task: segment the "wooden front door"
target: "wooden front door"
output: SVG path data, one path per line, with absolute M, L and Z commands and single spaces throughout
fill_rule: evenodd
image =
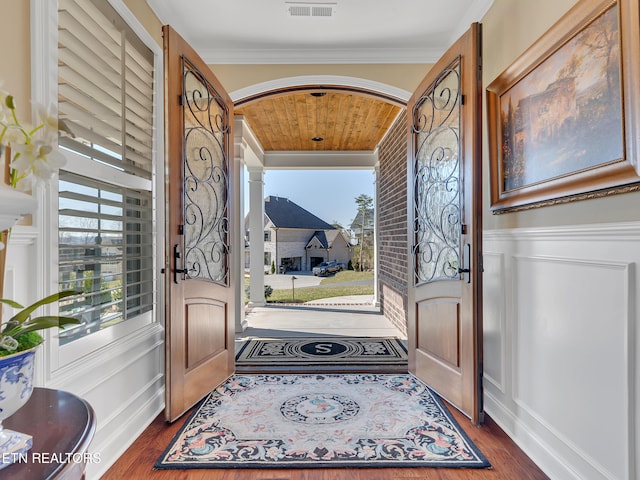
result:
M 482 290 L 481 243 L 482 210 L 481 133 L 481 89 L 480 24 L 474 25 L 450 48 L 431 70 L 409 101 L 408 108 L 410 128 L 408 161 L 409 185 L 408 191 L 410 264 L 408 286 L 409 369 L 446 399 L 477 423 L 481 421 Z
M 230 222 L 234 217 L 231 192 L 233 165 L 232 143 L 233 105 L 229 97 L 208 67 L 184 40 L 168 26 L 163 28 L 165 69 L 166 215 L 166 245 L 167 259 L 165 267 L 166 354 L 165 359 L 166 387 L 166 419 L 172 422 L 229 376 L 234 370 L 234 278 L 230 252 L 233 233 Z

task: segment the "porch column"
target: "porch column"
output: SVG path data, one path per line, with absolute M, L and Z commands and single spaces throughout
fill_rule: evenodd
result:
M 231 248 L 232 265 L 235 265 L 233 274 L 236 279 L 236 287 L 233 293 L 236 313 L 235 316 L 235 333 L 241 333 L 248 327 L 245 314 L 244 273 L 244 258 L 245 254 L 244 243 L 245 232 L 244 219 L 244 213 L 245 208 L 244 203 L 245 166 L 244 159 L 246 150 L 242 145 L 236 142 L 234 149 L 235 160 L 233 163 L 234 173 L 233 177 L 235 180 L 232 190 L 233 194 L 233 202 L 237 205 L 236 212 L 232 222 L 232 236 L 234 239 L 233 244 L 235 248 Z
M 248 167 L 249 175 L 249 200 L 250 204 L 249 213 L 249 232 L 250 260 L 250 303 L 256 306 L 264 306 L 266 302 L 264 294 L 264 185 L 264 169 L 260 167 Z
M 379 160 L 374 167 L 374 197 L 375 195 L 374 204 L 374 237 L 373 239 L 374 243 L 373 247 L 374 257 L 374 288 L 373 303 L 376 307 L 380 307 L 379 286 L 378 277 L 379 279 L 379 260 L 378 256 L 379 234 L 379 207 L 378 203 L 379 193 L 379 179 L 380 171 Z M 376 156 L 379 154 L 376 150 Z

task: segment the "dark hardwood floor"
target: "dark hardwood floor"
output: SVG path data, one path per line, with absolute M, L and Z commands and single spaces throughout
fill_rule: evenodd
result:
M 168 425 L 165 421 L 162 413 L 153 422 L 101 479 L 104 480 L 141 479 L 164 480 L 319 480 L 391 480 L 410 479 L 433 480 L 540 480 L 548 478 L 514 443 L 496 424 L 492 419 L 487 418 L 485 424 L 479 427 L 474 426 L 461 414 L 453 408 L 448 407 L 471 439 L 480 449 L 493 466 L 489 469 L 402 468 L 389 469 L 385 468 L 285 469 L 223 469 L 153 470 L 153 465 L 185 421 L 183 420 Z

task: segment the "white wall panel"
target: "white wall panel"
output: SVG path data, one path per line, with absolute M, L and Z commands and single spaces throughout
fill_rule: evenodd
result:
M 540 466 L 553 479 L 636 479 L 639 398 L 637 394 L 638 357 L 638 300 L 640 296 L 637 264 L 640 260 L 640 223 L 548 229 L 519 229 L 484 232 L 485 268 L 484 276 L 485 406 L 487 411 Z
M 628 445 L 628 364 L 626 345 L 628 321 L 629 265 L 566 258 L 514 257 L 513 283 L 516 287 L 514 301 L 514 369 L 513 373 L 514 399 L 518 405 L 607 478 L 624 478 L 624 466 L 628 463 L 627 452 L 621 445 Z M 617 442 L 603 442 L 603 438 L 617 439 Z M 599 426 L 594 435 L 594 422 Z M 599 421 L 604 411 L 607 416 Z
M 506 345 L 504 308 L 505 302 L 504 254 L 500 253 L 484 252 L 483 259 L 484 274 L 483 278 L 484 300 L 484 320 L 483 324 L 484 340 L 484 380 L 494 385 L 500 392 L 504 393 L 505 361 L 505 349 Z
M 46 386 L 72 392 L 88 401 L 95 411 L 97 422 L 96 434 L 88 450 L 100 454 L 101 462 L 87 465 L 87 479 L 98 478 L 124 451 L 162 410 L 164 406 L 164 374 L 163 369 L 164 347 L 164 330 L 160 325 L 153 324 L 115 342 L 51 374 L 50 378 L 46 380 Z

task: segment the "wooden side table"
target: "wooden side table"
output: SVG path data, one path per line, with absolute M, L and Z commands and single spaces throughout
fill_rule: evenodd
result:
M 0 478 L 27 480 L 61 479 L 68 480 L 84 479 L 85 465 L 90 462 L 99 462 L 99 456 L 90 455 L 87 450 L 95 432 L 96 422 L 94 411 L 86 401 L 68 392 L 43 388 L 35 388 L 28 402 L 18 411 L 3 422 L 5 428 L 29 434 L 33 437 L 33 445 L 26 455 L 0 471 Z

